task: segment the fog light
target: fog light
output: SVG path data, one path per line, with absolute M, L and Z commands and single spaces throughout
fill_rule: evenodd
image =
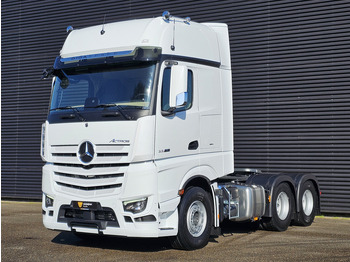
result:
M 45 206 L 46 208 L 51 207 L 53 207 L 54 200 L 53 197 L 47 196 L 49 195 L 44 194 L 45 198 Z
M 147 198 L 144 198 L 135 200 L 127 201 L 123 201 L 124 211 L 129 212 L 135 213 L 139 213 L 145 210 L 145 209 L 147 205 Z

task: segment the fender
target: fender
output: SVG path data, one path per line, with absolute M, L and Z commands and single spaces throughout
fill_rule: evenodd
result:
M 262 217 L 272 217 L 272 211 L 271 204 L 269 201 L 269 196 L 272 196 L 274 192 L 274 189 L 280 184 L 284 182 L 288 183 L 290 186 L 296 200 L 296 192 L 295 183 L 291 176 L 284 174 L 252 174 L 248 179 L 245 184 L 252 185 L 260 185 L 264 187 L 266 195 L 266 204 L 265 213 Z
M 196 167 L 188 171 L 182 179 L 181 183 L 180 184 L 179 190 L 182 189 L 186 188 L 186 187 L 190 181 L 196 178 L 202 178 L 206 180 L 208 184 L 208 187 L 210 187 L 210 181 L 211 181 L 217 178 L 217 175 L 214 169 L 209 166 L 198 166 L 200 167 Z
M 291 177 L 294 181 L 296 190 L 296 212 L 299 213 L 301 209 L 300 202 L 300 198 L 302 197 L 300 194 L 301 187 L 306 181 L 310 180 L 314 185 L 317 192 L 318 204 L 316 208 L 316 213 L 317 215 L 320 214 L 320 189 L 318 181 L 315 175 L 311 174 L 286 174 L 286 175 Z
M 183 178 L 182 182 L 181 182 L 179 190 L 185 189 L 186 187 L 190 185 L 194 185 L 199 186 L 208 191 L 212 198 L 214 217 L 214 227 L 217 228 L 219 227 L 219 221 L 218 216 L 219 212 L 218 207 L 217 198 L 214 193 L 214 187 L 218 186 L 217 185 L 213 186 L 214 185 L 210 182 L 213 181 L 217 177 L 214 169 L 208 166 L 200 166 L 202 167 L 197 167 L 189 171 Z M 213 231 L 212 233 L 214 234 L 218 233 Z

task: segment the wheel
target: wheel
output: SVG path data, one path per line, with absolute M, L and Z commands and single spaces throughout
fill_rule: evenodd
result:
M 263 227 L 268 230 L 279 231 L 285 231 L 291 223 L 292 216 L 294 209 L 294 197 L 290 188 L 288 184 L 284 183 L 280 183 L 276 188 L 273 193 L 271 204 L 272 212 L 272 218 L 265 218 L 263 222 Z
M 185 193 L 180 203 L 179 208 L 179 219 L 178 232 L 177 236 L 171 239 L 171 243 L 174 248 L 192 250 L 204 247 L 208 243 L 211 231 L 211 227 L 213 223 L 213 213 L 212 202 L 210 196 L 206 191 L 201 188 L 197 187 L 192 187 Z
M 314 220 L 315 215 L 316 213 L 316 209 L 318 202 L 317 194 L 316 191 L 315 187 L 311 181 L 306 181 L 301 187 L 299 200 L 300 212 L 298 213 L 298 217 L 296 223 L 295 222 L 296 225 L 305 226 L 310 226 Z

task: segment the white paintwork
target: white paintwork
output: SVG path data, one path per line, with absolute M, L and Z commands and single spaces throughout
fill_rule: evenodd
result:
M 193 22 L 189 25 L 181 21 L 175 23 L 175 51 L 170 50 L 173 43 L 173 22 L 164 20 L 161 16 L 157 18 L 134 20 L 106 24 L 104 27 L 105 33 L 101 36 L 102 25 L 90 27 L 82 29 L 74 29 L 68 36 L 60 53 L 63 58 L 94 54 L 120 51 L 133 50 L 137 46 L 153 46 L 162 47 L 162 54 L 173 54 L 190 57 L 193 57 L 220 62 L 220 56 L 219 47 L 217 43 L 217 34 L 209 27 L 199 23 Z
M 203 23 L 203 25 L 205 25 L 209 27 L 215 31 L 217 35 L 218 45 L 220 57 L 221 67 L 222 69 L 231 70 L 230 48 L 229 36 L 228 31 L 228 27 L 226 24 L 220 23 Z M 230 83 L 232 82 L 230 79 Z
M 154 143 L 155 121 L 155 116 L 151 116 L 147 117 L 139 118 L 136 131 L 134 143 L 133 142 L 134 147 L 131 157 L 131 162 L 136 162 L 147 161 L 153 159 L 154 155 Z
M 157 88 L 156 115 L 141 118 L 136 121 L 96 122 L 78 122 L 67 124 L 45 124 L 45 153 L 43 157 L 47 163 L 43 168 L 42 191 L 54 198 L 54 206 L 49 208 L 42 206 L 46 213 L 43 217 L 44 224 L 47 228 L 59 230 L 70 230 L 66 223 L 57 223 L 58 210 L 61 205 L 68 205 L 73 201 L 90 201 L 99 202 L 101 206 L 111 208 L 115 211 L 120 227 L 103 230 L 103 234 L 137 237 L 175 236 L 178 231 L 178 212 L 177 207 L 180 202 L 179 192 L 191 178 L 199 176 L 211 181 L 219 177 L 233 172 L 233 137 L 231 67 L 227 25 L 218 23 L 202 24 L 191 22 L 187 24 L 176 18 L 175 29 L 175 50 L 170 50 L 173 43 L 173 20 L 169 21 L 159 18 L 135 20 L 108 24 L 104 26 L 105 33 L 101 35 L 102 25 L 71 31 L 59 55 L 63 58 L 120 51 L 134 50 L 137 46 L 153 46 L 162 48 L 162 54 L 174 55 L 200 59 L 221 63 L 219 68 L 189 62 L 177 61 L 182 70 L 189 69 L 193 72 L 193 103 L 190 109 L 171 116 L 163 116 L 161 110 L 162 77 L 165 63 L 159 64 L 159 79 Z M 70 166 L 55 165 L 51 163 L 82 164 L 77 156 L 68 156 L 78 152 L 80 144 L 87 140 L 94 144 L 95 157 L 90 164 L 108 164 L 129 163 L 129 166 L 84 169 Z M 148 197 L 147 207 L 141 214 L 133 214 L 124 211 L 122 201 Z M 93 179 L 79 179 L 67 176 L 59 176 L 60 173 L 76 175 L 93 176 L 123 173 L 121 177 Z M 71 187 L 65 187 L 57 183 L 88 187 L 121 184 L 121 187 L 86 191 Z M 156 218 L 156 222 L 135 222 L 135 218 L 152 215 Z M 127 156 L 96 157 L 99 152 L 108 153 L 127 153 Z M 188 150 L 189 142 L 199 141 L 199 147 L 195 150 Z M 130 216 L 133 222 L 125 222 L 124 216 Z M 81 232 L 90 232 L 91 229 L 77 228 Z M 55 212 L 53 216 L 47 215 L 50 210 Z M 51 154 L 68 154 L 63 157 Z M 215 218 L 219 211 L 216 205 Z M 214 225 L 219 226 L 216 219 Z

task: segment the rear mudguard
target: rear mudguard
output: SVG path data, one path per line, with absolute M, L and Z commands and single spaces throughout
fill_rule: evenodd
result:
M 251 185 L 260 185 L 264 187 L 266 194 L 266 206 L 265 213 L 263 217 L 272 217 L 272 211 L 271 204 L 268 200 L 272 198 L 275 188 L 280 184 L 285 183 L 289 184 L 294 195 L 296 210 L 295 208 L 296 213 L 299 213 L 301 208 L 300 205 L 300 191 L 301 187 L 304 182 L 309 180 L 313 183 L 318 194 L 317 193 L 318 198 L 316 210 L 316 214 L 319 214 L 320 210 L 320 196 L 319 185 L 317 180 L 315 176 L 311 174 L 287 174 L 254 174 L 250 176 L 246 182 L 246 184 Z

